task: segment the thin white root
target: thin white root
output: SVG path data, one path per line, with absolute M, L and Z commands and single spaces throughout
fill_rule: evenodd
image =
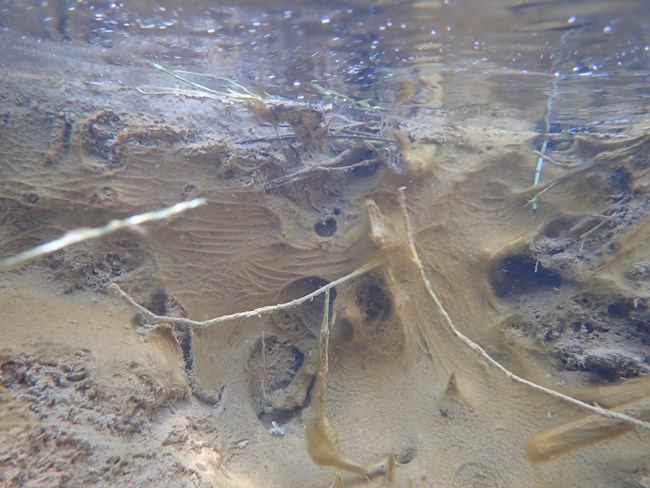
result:
M 322 378 L 323 389 L 322 391 L 323 399 L 325 398 L 326 384 L 326 380 L 329 370 L 329 356 L 328 352 L 329 346 L 329 311 L 330 291 L 326 289 L 324 300 L 324 310 L 319 339 L 320 369 L 319 373 Z M 321 413 L 324 415 L 324 405 Z
M 6 259 L 0 260 L 0 272 L 6 271 L 74 244 L 105 236 L 123 229 L 133 229 L 147 222 L 162 220 L 185 211 L 205 204 L 206 200 L 202 197 L 190 201 L 178 203 L 170 207 L 161 210 L 149 212 L 133 216 L 123 220 L 114 220 L 102 226 L 95 228 L 80 228 L 68 232 L 58 239 L 45 243 Z
M 423 265 L 416 250 L 411 229 L 411 224 L 406 205 L 405 187 L 399 188 L 400 200 L 407 234 L 408 246 L 411 258 L 418 270 L 426 290 L 447 325 L 454 335 L 468 347 L 477 353 L 486 362 L 500 371 L 511 380 L 527 386 L 532 389 L 563 401 L 570 403 L 583 409 L 609 419 L 618 420 L 642 429 L 650 430 L 650 422 L 643 421 L 624 414 L 606 409 L 597 405 L 592 405 L 520 377 L 510 371 L 494 359 L 481 347 L 458 330 L 433 288 L 431 283 L 427 276 Z
M 341 284 L 354 279 L 368 272 L 383 263 L 383 261 L 371 261 L 371 262 L 357 269 L 351 273 L 329 283 L 311 293 L 299 298 L 284 303 L 262 307 L 249 311 L 241 312 L 218 317 L 204 321 L 195 321 L 190 319 L 157 315 L 137 303 L 115 283 L 109 285 L 107 290 L 120 298 L 135 309 L 141 314 L 150 322 L 160 324 L 164 323 L 198 327 L 205 327 L 219 324 L 228 321 L 264 315 L 277 311 L 290 309 L 307 302 Z

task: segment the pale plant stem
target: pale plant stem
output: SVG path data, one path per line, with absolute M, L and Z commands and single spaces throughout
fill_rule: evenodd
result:
M 165 219 L 169 217 L 207 203 L 204 198 L 198 198 L 190 201 L 178 203 L 168 208 L 132 216 L 123 220 L 114 220 L 102 226 L 95 228 L 80 228 L 68 232 L 58 239 L 40 245 L 0 261 L 0 272 L 6 271 L 74 244 L 102 237 L 124 229 L 136 229 L 141 225 L 148 222 Z
M 137 303 L 115 283 L 108 286 L 108 290 L 123 300 L 134 308 L 148 320 L 154 323 L 164 323 L 200 327 L 207 327 L 234 320 L 265 315 L 277 311 L 291 309 L 313 299 L 339 285 L 356 278 L 368 272 L 381 264 L 384 261 L 370 261 L 372 262 L 358 268 L 351 273 L 335 280 L 312 292 L 299 298 L 280 304 L 265 306 L 249 311 L 235 313 L 218 317 L 204 321 L 197 321 L 189 319 L 157 315 Z
M 591 405 L 572 397 L 520 377 L 510 371 L 493 358 L 480 346 L 474 342 L 457 329 L 450 316 L 435 292 L 431 283 L 427 276 L 414 244 L 410 220 L 406 206 L 405 187 L 400 187 L 400 199 L 407 236 L 410 256 L 418 270 L 427 293 L 436 306 L 448 327 L 457 338 L 489 364 L 500 371 L 509 379 L 517 383 L 523 384 L 532 389 L 555 398 L 569 403 L 609 419 L 621 421 L 642 429 L 650 430 L 650 422 L 643 421 L 618 412 L 612 411 L 596 405 Z

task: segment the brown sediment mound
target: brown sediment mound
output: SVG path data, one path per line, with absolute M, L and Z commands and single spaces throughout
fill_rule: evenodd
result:
M 251 115 L 243 106 L 171 96 L 74 90 L 78 98 L 63 102 L 37 96 L 42 80 L 12 78 L 13 98 L 3 97 L 2 145 L 5 159 L 0 182 L 2 254 L 9 255 L 75 227 L 92 225 L 201 195 L 209 204 L 140 234 L 120 234 L 55 253 L 38 263 L 2 276 L 1 479 L 9 486 L 55 484 L 132 486 L 165 482 L 189 486 L 329 486 L 334 473 L 311 462 L 342 469 L 336 481 L 350 487 L 368 483 L 363 474 L 392 478 L 393 486 L 615 486 L 648 480 L 648 434 L 585 412 L 508 379 L 456 339 L 430 299 L 409 254 L 398 189 L 406 185 L 416 247 L 435 290 L 459 329 L 518 373 L 582 399 L 648 420 L 647 219 L 648 134 L 638 132 L 617 140 L 575 138 L 550 150 L 545 177 L 549 183 L 534 217 L 527 205 L 533 194 L 532 133 L 445 125 L 427 133 L 417 111 L 400 121 L 396 142 L 335 138 L 325 125 L 326 112 L 294 106 Z M 297 299 L 370 263 L 367 273 L 333 288 L 326 304 L 323 294 L 292 309 L 251 316 L 211 327 L 147 329 L 126 307 L 98 292 L 113 282 L 158 314 L 206 319 Z M 325 309 L 330 316 L 328 389 L 321 391 L 317 378 L 323 363 L 321 329 Z M 244 139 L 243 131 L 261 120 L 273 124 L 255 143 Z M 328 445 L 305 447 L 305 425 Z M 379 114 L 353 112 L 371 127 L 384 123 Z M 27 86 L 36 99 L 29 109 L 19 102 Z M 200 127 L 200 121 L 222 115 L 222 126 Z M 435 97 L 444 105 L 443 79 L 436 78 Z M 326 401 L 326 421 L 309 423 Z
M 145 344 L 129 326 L 130 315 L 116 310 L 104 301 L 85 295 L 67 298 L 37 287 L 30 276 L 22 278 L 3 282 L 1 302 L 3 311 L 2 321 L 3 347 L 0 357 L 0 386 L 2 417 L 0 424 L 2 477 L 7 486 L 85 486 L 142 484 L 150 476 L 149 469 L 142 468 L 153 443 L 159 445 L 169 427 L 157 419 L 169 404 L 185 397 L 190 388 L 181 368 L 182 358 L 175 342 L 165 339 L 163 331 L 150 336 Z M 167 463 L 165 470 L 182 486 L 183 472 L 175 468 L 173 463 Z M 158 432 L 151 432 L 152 421 L 159 426 Z

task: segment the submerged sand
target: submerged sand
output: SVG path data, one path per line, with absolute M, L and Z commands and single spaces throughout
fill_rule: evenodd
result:
M 371 263 L 373 269 L 336 287 L 330 295 L 329 370 L 325 400 L 327 417 L 338 434 L 340 451 L 353 465 L 368 466 L 395 457 L 394 479 L 378 475 L 373 482 L 412 487 L 648 486 L 650 478 L 648 432 L 604 419 L 509 380 L 452 335 L 428 294 L 409 254 L 398 188 L 405 187 L 416 247 L 431 283 L 457 327 L 518 375 L 584 400 L 650 421 L 649 347 L 648 166 L 650 147 L 647 124 L 634 124 L 615 136 L 556 133 L 549 147 L 543 185 L 533 188 L 532 178 L 542 137 L 526 121 L 475 112 L 470 120 L 431 119 L 429 110 L 457 104 L 451 82 L 430 66 L 398 81 L 391 115 L 347 105 L 251 104 L 200 97 L 146 64 L 130 69 L 97 60 L 78 67 L 89 74 L 82 79 L 61 77 L 57 65 L 44 61 L 38 76 L 19 68 L 4 72 L 1 102 L 0 239 L 5 257 L 78 227 L 91 226 L 201 196 L 208 204 L 138 232 L 125 232 L 69 248 L 0 277 L 0 480 L 7 486 L 331 486 L 335 469 L 315 465 L 308 453 L 304 430 L 315 415 L 314 391 L 319 362 L 319 333 L 326 303 L 321 296 L 298 307 L 201 328 L 151 324 L 104 290 L 113 282 L 156 314 L 201 320 L 290 301 Z M 502 110 L 543 113 L 545 99 L 532 97 Z M 356 129 L 373 137 L 341 137 L 339 114 L 360 124 Z M 365 487 L 369 478 L 343 468 L 336 483 Z M 106 68 L 119 84 L 98 80 Z M 531 198 L 539 194 L 539 211 L 531 213 Z

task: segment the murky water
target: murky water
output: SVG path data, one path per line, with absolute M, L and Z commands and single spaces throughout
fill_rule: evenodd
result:
M 244 1 L 234 4 L 207 2 L 159 2 L 11 1 L 2 2 L 0 20 L 7 47 L 20 51 L 41 50 L 45 56 L 52 42 L 65 45 L 89 45 L 109 63 L 140 66 L 147 61 L 156 61 L 184 69 L 230 77 L 247 86 L 295 99 L 318 97 L 308 84 L 312 81 L 349 95 L 379 101 L 390 101 L 395 81 L 423 70 L 436 70 L 458 94 L 458 103 L 444 108 L 458 118 L 480 104 L 481 110 L 524 117 L 531 100 L 550 98 L 552 130 L 592 131 L 619 130 L 645 114 L 649 95 L 647 80 L 650 68 L 650 18 L 645 0 L 516 2 L 495 0 L 480 2 L 458 0 L 438 1 L 292 3 Z M 540 114 L 528 114 L 533 120 Z
M 95 226 L 201 196 L 208 204 L 135 233 L 120 233 L 60 251 L 14 272 L 0 273 L 0 335 L 8 346 L 0 348 L 0 481 L 12 486 L 66 485 L 72 475 L 83 486 L 200 486 L 331 486 L 335 467 L 337 486 L 366 486 L 368 477 L 394 478 L 394 486 L 648 486 L 647 440 L 628 425 L 606 420 L 509 379 L 458 340 L 451 323 L 518 374 L 581 399 L 648 421 L 650 304 L 648 144 L 650 83 L 650 11 L 647 0 L 522 2 L 500 0 L 280 2 L 143 1 L 115 2 L 0 0 L 0 256 L 13 255 L 74 228 Z M 104 291 L 112 282 L 161 317 L 145 319 Z M 330 295 L 270 312 L 268 307 L 304 296 L 338 279 Z M 201 320 L 254 310 L 213 326 L 179 324 L 178 317 Z M 424 279 L 415 268 L 411 249 L 420 253 Z M 426 279 L 441 299 L 431 301 Z M 329 350 L 322 335 L 330 326 Z

